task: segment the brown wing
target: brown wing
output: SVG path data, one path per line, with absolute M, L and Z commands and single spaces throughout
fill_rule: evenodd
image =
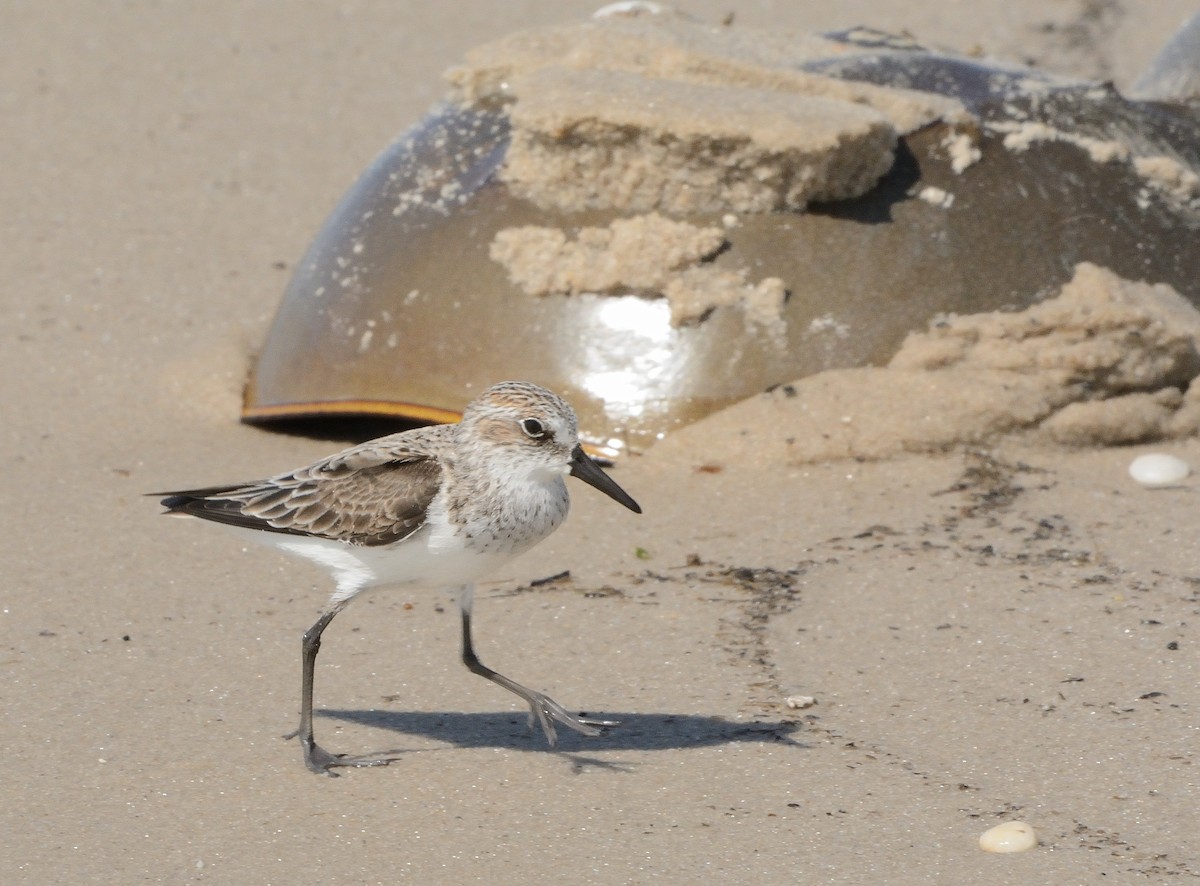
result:
M 186 514 L 222 523 L 254 529 L 339 540 L 360 545 L 385 545 L 409 536 L 424 524 L 429 506 L 440 486 L 441 470 L 436 454 L 445 437 L 444 426 L 396 435 L 354 447 L 299 470 L 256 483 L 164 493 L 162 504 L 173 514 Z

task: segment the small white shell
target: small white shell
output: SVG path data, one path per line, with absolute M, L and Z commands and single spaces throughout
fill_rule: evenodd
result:
M 985 851 L 997 853 L 1005 853 L 1026 851 L 1036 846 L 1038 842 L 1034 829 L 1027 823 L 1020 821 L 1009 821 L 996 826 L 984 832 L 979 839 L 980 848 Z
M 591 16 L 595 19 L 601 19 L 620 16 L 656 15 L 662 15 L 667 9 L 659 4 L 642 0 L 624 0 L 624 2 L 614 2 L 597 9 Z
M 1161 453 L 1140 455 L 1132 461 L 1129 467 L 1129 473 L 1134 480 L 1146 486 L 1161 486 L 1175 484 L 1187 477 L 1191 471 L 1188 463 L 1175 456 Z
M 952 205 L 954 201 L 954 194 L 937 187 L 931 186 L 926 186 L 918 192 L 917 196 L 922 200 L 934 206 L 949 209 Z
M 784 702 L 786 706 L 791 709 L 801 709 L 816 705 L 816 699 L 810 696 L 796 695 L 785 697 Z

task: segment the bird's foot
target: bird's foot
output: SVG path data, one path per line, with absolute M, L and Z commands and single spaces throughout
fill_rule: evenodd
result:
M 526 699 L 530 704 L 529 726 L 531 730 L 538 724 L 552 748 L 557 744 L 555 721 L 581 734 L 592 737 L 602 735 L 605 729 L 618 726 L 620 721 L 604 720 L 570 714 L 559 704 L 543 693 L 530 691 Z
M 353 768 L 386 766 L 400 758 L 396 756 L 351 756 L 343 754 L 332 754 L 314 743 L 310 746 L 306 747 L 304 756 L 307 767 L 314 773 L 327 775 L 331 777 L 339 777 L 339 773 L 333 770 L 338 767 Z
M 314 773 L 339 778 L 339 773 L 332 771 L 336 768 L 356 768 L 385 766 L 400 759 L 398 756 L 354 756 L 332 753 L 319 746 L 310 735 L 307 739 L 301 738 L 305 763 L 308 769 Z M 298 730 L 283 736 L 286 740 L 295 738 L 301 734 Z

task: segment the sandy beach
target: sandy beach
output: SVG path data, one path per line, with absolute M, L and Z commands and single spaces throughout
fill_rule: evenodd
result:
M 709 417 L 612 470 L 645 511 L 639 518 L 576 482 L 567 526 L 478 589 L 475 631 L 481 654 L 492 666 L 576 709 L 623 724 L 598 739 L 564 734 L 555 750 L 527 730 L 520 702 L 461 666 L 456 602 L 448 591 L 399 591 L 360 599 L 331 626 L 318 668 L 317 729 L 333 751 L 399 753 L 392 766 L 316 778 L 288 740 L 299 702 L 299 641 L 331 590 L 327 576 L 206 525 L 163 519 L 148 492 L 264 477 L 335 451 L 341 443 L 264 431 L 238 422 L 243 382 L 293 268 L 335 202 L 376 154 L 446 92 L 441 75 L 472 47 L 525 27 L 584 20 L 596 3 L 437 4 L 361 2 L 304 6 L 274 2 L 9 4 L 0 41 L 4 113 L 0 322 L 7 530 L 0 545 L 5 716 L 0 855 L 8 882 L 507 883 L 554 878 L 593 883 L 1175 883 L 1198 878 L 1196 713 L 1200 710 L 1200 547 L 1194 531 L 1197 480 L 1146 490 L 1127 474 L 1136 454 L 1164 450 L 1200 466 L 1195 436 L 1153 446 L 1068 447 L 1024 436 L 926 454 L 875 452 L 861 458 L 783 458 L 782 430 L 760 427 L 784 394 Z M 847 1 L 737 4 L 738 25 L 813 32 L 862 24 L 911 33 L 926 43 L 1127 86 L 1195 5 L 1181 0 Z M 1040 845 L 1022 854 L 983 853 L 977 841 L 987 828 L 1016 819 L 1033 825 Z M 732 7 L 698 0 L 683 8 L 718 23 Z

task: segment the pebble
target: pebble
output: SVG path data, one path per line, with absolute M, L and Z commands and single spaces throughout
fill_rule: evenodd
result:
M 1152 453 L 1136 457 L 1129 466 L 1129 473 L 1134 480 L 1146 486 L 1163 486 L 1177 483 L 1189 475 L 1190 467 L 1184 460 L 1172 455 L 1161 453 Z
M 1006 853 L 1026 851 L 1036 846 L 1038 841 L 1034 829 L 1027 823 L 1020 821 L 1009 821 L 996 826 L 984 832 L 979 839 L 980 848 L 985 851 L 997 853 Z
M 785 698 L 784 702 L 787 707 L 791 709 L 803 709 L 815 705 L 816 701 L 814 697 L 801 695 L 794 695 Z

